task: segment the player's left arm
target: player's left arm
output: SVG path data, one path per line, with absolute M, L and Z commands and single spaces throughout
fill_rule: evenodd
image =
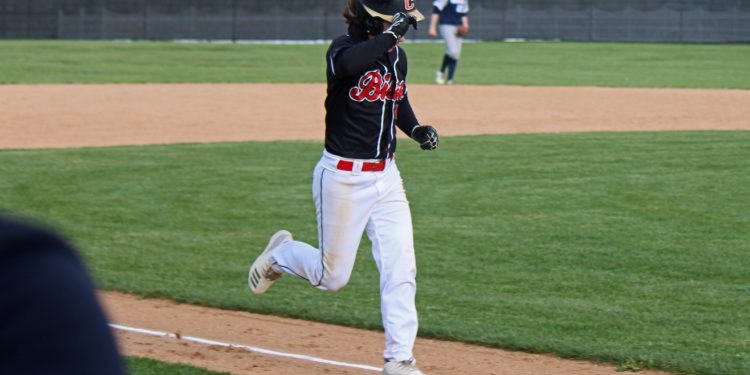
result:
M 461 20 L 461 24 L 458 29 L 458 34 L 461 36 L 466 36 L 469 32 L 469 20 L 468 16 L 469 10 L 469 3 L 465 1 L 465 3 L 457 7 L 457 11 L 459 15 Z
M 439 139 L 437 131 L 432 126 L 420 124 L 410 104 L 408 94 L 408 89 L 404 86 L 404 96 L 398 104 L 397 110 L 396 125 L 411 138 L 418 142 L 423 150 L 433 150 L 437 148 Z M 401 48 L 400 52 L 399 69 L 404 74 L 402 75 L 405 82 L 408 70 L 408 65 L 406 53 Z
M 470 29 L 469 26 L 469 21 L 468 16 L 465 15 L 461 17 L 461 22 L 463 23 L 459 26 L 458 31 L 459 36 L 464 36 L 468 34 Z
M 418 142 L 423 150 L 433 150 L 438 147 L 439 137 L 435 128 L 429 125 L 421 125 L 417 119 L 409 102 L 407 94 L 399 104 L 398 109 L 397 126 L 414 140 Z

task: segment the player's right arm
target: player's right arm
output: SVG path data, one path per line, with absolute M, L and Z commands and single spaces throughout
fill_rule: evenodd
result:
M 412 16 L 402 13 L 396 13 L 389 28 L 378 35 L 372 36 L 366 41 L 357 43 L 350 37 L 342 37 L 334 41 L 331 46 L 328 53 L 329 67 L 332 73 L 337 77 L 343 77 L 359 73 L 366 68 L 371 65 L 392 48 L 398 44 L 401 39 L 406 33 L 411 25 L 416 26 L 416 19 Z
M 393 35 L 384 33 L 371 38 L 366 41 L 358 43 L 354 41 L 349 37 L 343 37 L 334 41 L 328 53 L 328 63 L 332 74 L 339 78 L 357 74 L 375 62 L 398 42 Z
M 437 27 L 439 20 L 439 12 L 434 12 L 431 17 L 428 33 L 431 37 L 437 37 L 438 33 L 437 32 Z

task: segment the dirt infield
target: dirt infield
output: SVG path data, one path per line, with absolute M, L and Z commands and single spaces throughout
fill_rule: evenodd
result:
M 323 130 L 325 86 L 316 84 L 272 85 L 211 84 L 207 85 L 174 84 L 166 85 L 0 85 L 0 148 L 34 148 L 257 140 L 322 140 Z M 638 131 L 720 129 L 750 129 L 750 90 L 659 90 L 637 89 L 534 87 L 409 85 L 410 99 L 421 122 L 435 125 L 442 135 L 580 131 Z
M 324 85 L 176 85 L 0 85 L 0 148 L 41 148 L 257 140 L 322 140 Z M 730 90 L 663 90 L 584 88 L 550 88 L 411 85 L 410 92 L 412 103 L 422 122 L 436 125 L 442 135 L 582 131 L 635 131 L 737 129 L 750 130 L 750 91 Z M 184 336 L 193 336 L 225 343 L 248 345 L 279 352 L 317 357 L 329 360 L 378 367 L 383 344 L 382 332 L 360 330 L 303 321 L 184 305 L 167 301 L 140 299 L 123 294 L 106 292 L 101 295 L 113 323 L 180 334 L 183 339 L 149 336 L 139 333 L 117 332 L 121 348 L 126 354 L 143 356 L 239 374 L 364 374 L 377 372 L 314 362 L 186 341 Z M 559 375 L 566 374 L 617 374 L 614 367 L 547 356 L 505 351 L 458 343 L 419 339 L 415 350 L 422 368 L 429 374 Z M 659 374 L 645 371 L 641 374 Z
M 377 367 L 381 366 L 383 332 L 362 330 L 311 322 L 250 313 L 220 310 L 181 304 L 169 301 L 140 299 L 120 293 L 105 292 L 101 295 L 112 321 L 125 326 L 178 333 L 183 339 L 160 337 L 118 331 L 118 339 L 126 354 L 149 357 L 176 363 L 187 363 L 201 367 L 238 374 L 273 374 L 277 375 L 324 374 L 379 374 L 373 371 L 312 362 L 187 341 L 184 336 L 190 336 L 233 344 L 249 345 L 288 354 L 301 354 L 329 360 Z M 421 369 L 428 374 L 462 375 L 592 375 L 619 374 L 613 366 L 596 364 L 583 361 L 563 360 L 552 356 L 505 351 L 461 343 L 422 339 L 417 339 L 415 350 Z M 666 374 L 652 371 L 643 371 L 638 374 L 651 375 Z

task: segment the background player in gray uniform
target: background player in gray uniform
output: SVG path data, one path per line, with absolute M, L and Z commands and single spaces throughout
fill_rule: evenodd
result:
M 433 3 L 433 12 L 431 19 L 429 31 L 429 35 L 436 38 L 439 32 L 445 42 L 446 50 L 441 67 L 436 73 L 436 81 L 438 84 L 453 83 L 456 67 L 461 54 L 462 37 L 469 33 L 469 22 L 468 18 L 469 6 L 469 0 L 435 0 Z M 447 80 L 445 74 L 446 68 L 448 71 Z
M 263 294 L 273 282 L 285 273 L 304 279 L 316 288 L 333 291 L 343 288 L 349 280 L 363 232 L 367 234 L 372 243 L 372 253 L 380 274 L 381 315 L 385 333 L 385 342 L 383 375 L 423 375 L 415 366 L 413 351 L 418 325 L 415 302 L 416 286 L 416 267 L 411 214 L 399 170 L 395 161 L 397 128 L 419 143 L 422 149 L 431 150 L 438 146 L 438 135 L 434 128 L 419 123 L 411 107 L 406 83 L 407 57 L 399 45 L 410 26 L 423 19 L 413 0 L 349 0 L 343 14 L 348 24 L 348 34 L 337 38 L 331 44 L 326 55 L 327 79 L 325 150 L 313 173 L 313 200 L 316 206 L 319 240 L 317 246 L 294 240 L 289 232 L 282 230 L 272 236 L 266 248 L 251 265 L 248 276 L 249 289 L 256 294 Z

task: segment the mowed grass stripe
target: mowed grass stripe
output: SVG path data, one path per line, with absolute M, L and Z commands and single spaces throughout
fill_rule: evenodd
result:
M 597 133 L 446 137 L 436 152 L 422 152 L 411 141 L 403 140 L 397 156 L 413 211 L 418 262 L 418 301 L 421 335 L 521 350 L 701 374 L 746 375 L 750 369 L 750 282 L 746 274 L 750 261 L 750 172 L 750 132 Z M 318 243 L 310 189 L 312 169 L 323 147 L 317 142 L 247 142 L 233 143 L 51 150 L 8 150 L 0 152 L 0 205 L 13 213 L 42 218 L 63 230 L 82 251 L 101 287 L 198 304 L 304 318 L 366 328 L 380 328 L 377 272 L 365 239 L 350 284 L 339 293 L 324 293 L 288 276 L 261 298 L 252 297 L 245 287 L 247 266 L 275 230 L 286 227 L 300 240 Z
M 314 45 L 191 44 L 162 42 L 54 41 L 7 41 L 0 41 L 0 83 L 298 83 L 325 82 L 325 58 L 326 44 Z M 507 43 L 499 42 L 465 43 L 455 81 L 463 84 L 569 86 L 714 88 L 750 89 L 750 70 L 746 67 L 750 58 L 750 45 L 611 43 L 542 42 Z M 439 43 L 407 43 L 402 44 L 409 57 L 409 83 L 434 83 L 434 73 L 442 60 L 445 48 Z

